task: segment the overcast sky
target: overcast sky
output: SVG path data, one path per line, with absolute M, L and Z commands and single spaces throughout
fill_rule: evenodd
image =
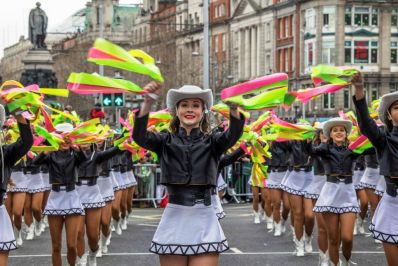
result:
M 0 10 L 0 58 L 2 57 L 4 48 L 16 43 L 21 35 L 28 36 L 28 18 L 30 10 L 36 7 L 37 0 L 2 0 Z M 60 24 L 67 18 L 82 8 L 84 8 L 88 0 L 39 0 L 41 3 L 41 7 L 46 13 L 49 20 L 48 30 Z M 132 4 L 141 2 L 143 0 L 118 0 L 122 4 Z

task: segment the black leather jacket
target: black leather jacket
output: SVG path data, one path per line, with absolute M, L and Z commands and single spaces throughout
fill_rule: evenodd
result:
M 221 155 L 228 149 L 233 146 L 240 137 L 243 131 L 244 121 L 243 114 L 239 120 L 231 116 L 229 129 L 224 132 L 217 132 L 207 135 L 203 134 L 198 127 L 192 130 L 188 137 L 184 129 L 180 128 L 178 133 L 174 134 L 169 132 L 155 133 L 147 131 L 148 115 L 140 117 L 136 116 L 133 134 L 133 138 L 137 144 L 146 149 L 153 151 L 157 153 L 162 171 L 161 184 L 202 185 L 207 185 L 216 186 L 217 182 L 217 169 Z
M 323 162 L 320 156 L 313 156 L 313 167 L 314 175 L 318 175 L 322 176 L 325 175 L 325 171 L 324 167 Z
M 119 172 L 120 172 L 121 168 L 121 153 L 117 153 L 119 154 L 115 154 L 110 160 L 110 166 L 112 170 L 112 171 Z
M 245 154 L 245 152 L 240 146 L 239 148 L 235 150 L 229 154 L 224 154 L 219 161 L 218 170 L 217 177 L 225 167 L 232 164 Z
M 77 153 L 71 149 L 64 151 L 59 151 L 51 152 L 47 154 L 42 153 L 32 161 L 36 164 L 47 163 L 49 166 L 49 180 L 50 184 L 66 184 L 64 185 L 73 184 L 77 181 L 77 173 L 76 168 L 84 159 L 79 152 Z
M 364 155 L 365 163 L 366 167 L 370 168 L 374 168 L 374 169 L 378 168 L 379 164 L 377 159 L 377 155 L 375 154 Z M 375 149 L 373 148 L 372 148 L 373 150 Z
M 101 162 L 108 161 L 111 157 L 120 152 L 119 148 L 118 147 L 114 147 L 103 151 L 91 151 L 91 150 L 84 152 L 80 152 L 79 156 L 80 155 L 82 159 L 77 169 L 78 169 L 78 177 L 81 178 L 89 178 L 93 177 L 94 178 L 99 176 Z
M 296 167 L 307 167 L 312 165 L 311 154 L 311 149 L 312 145 L 311 141 L 310 143 L 306 140 L 298 141 L 294 140 L 289 142 L 290 149 L 291 153 L 291 166 Z
M 269 159 L 269 164 L 270 168 L 288 167 L 289 159 L 290 154 L 289 153 L 290 147 L 289 142 L 279 142 L 273 141 L 270 150 L 272 156 L 270 160 Z
M 1 179 L 0 188 L 0 197 L 6 192 L 9 179 L 10 179 L 12 166 L 27 153 L 33 144 L 33 138 L 29 123 L 23 124 L 18 123 L 19 130 L 20 134 L 20 137 L 15 143 L 3 146 L 4 166 L 4 177 L 2 171 L 2 167 L 1 152 L 0 155 L 0 175 Z M 0 201 L 3 199 L 1 198 Z
M 332 144 L 321 143 L 320 145 L 312 147 L 312 152 L 313 154 L 321 157 L 326 175 L 351 176 L 353 175 L 353 167 L 355 160 L 359 155 L 354 153 L 350 150 L 345 145 L 339 146 Z
M 365 168 L 365 157 L 366 156 L 362 155 L 358 157 L 355 162 L 354 170 L 363 171 Z
M 398 127 L 393 127 L 392 131 L 388 131 L 383 127 L 378 127 L 375 121 L 370 117 L 365 98 L 357 101 L 354 95 L 354 104 L 355 104 L 358 121 L 361 133 L 365 135 L 375 147 L 380 167 L 380 174 L 387 177 L 398 177 Z
M 33 159 L 32 159 L 27 156 L 26 162 L 25 163 L 25 167 L 23 169 L 24 174 L 30 174 L 34 175 L 35 174 L 39 174 L 40 172 L 40 165 L 37 165 L 33 163 Z

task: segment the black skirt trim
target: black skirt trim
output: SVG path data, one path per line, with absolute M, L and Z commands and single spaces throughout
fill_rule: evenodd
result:
M 92 208 L 101 208 L 105 206 L 105 202 L 103 200 L 102 202 L 90 203 L 82 203 L 83 208 L 91 209 Z
M 30 190 L 32 189 L 28 189 L 27 193 L 32 194 L 46 191 L 48 189 L 45 187 L 41 187 L 43 188 L 34 189 Z
M 7 192 L 12 193 L 17 193 L 26 192 L 24 193 L 28 192 L 28 188 L 12 188 Z
M 367 188 L 375 190 L 377 186 L 378 185 L 373 185 L 366 183 L 360 182 L 359 185 L 363 188 Z
M 359 213 L 360 211 L 359 207 L 353 207 L 355 206 L 347 207 L 341 207 L 323 206 L 315 206 L 313 210 L 314 212 L 318 212 L 322 213 L 325 212 L 329 212 L 338 214 L 349 213 Z
M 384 192 L 379 190 L 375 190 L 374 193 L 375 194 L 382 197 L 384 194 Z
M 360 184 L 356 184 L 358 185 L 354 185 L 354 189 L 357 190 L 361 190 L 365 188 Z
M 304 198 L 310 199 L 314 199 L 317 200 L 319 198 L 320 194 L 314 194 L 306 193 L 304 196 Z
M 223 211 L 219 213 L 216 213 L 216 215 L 219 220 L 223 219 L 226 215 L 224 211 Z
M 17 249 L 16 241 L 14 239 L 13 241 L 5 242 L 0 242 L 0 251 L 9 251 Z
M 398 244 L 398 235 L 394 235 L 383 233 L 379 231 L 375 230 L 375 227 L 373 223 L 371 223 L 369 227 L 369 229 L 372 234 L 373 238 L 374 238 L 383 242 L 387 243 Z
M 46 215 L 56 215 L 63 216 L 77 214 L 83 215 L 85 214 L 83 209 L 81 208 L 71 208 L 73 209 L 57 210 L 47 210 L 49 209 L 44 210 L 43 214 Z
M 303 196 L 307 193 L 305 191 L 301 191 L 290 188 L 284 185 L 281 185 L 281 189 L 290 194 L 299 195 L 299 196 Z
M 170 244 L 166 245 L 160 244 L 152 241 L 149 251 L 156 254 L 163 255 L 183 255 L 187 256 L 208 253 L 221 253 L 227 251 L 229 247 L 226 239 L 221 242 L 205 243 L 194 245 L 174 245 Z
M 109 196 L 104 198 L 103 197 L 104 202 L 106 202 L 113 201 L 115 199 L 114 196 Z
M 278 185 L 267 184 L 266 187 L 266 188 L 273 189 L 282 189 L 280 184 Z

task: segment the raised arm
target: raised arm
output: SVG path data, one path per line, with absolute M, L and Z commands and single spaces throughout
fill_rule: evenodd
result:
M 96 161 L 98 163 L 100 163 L 107 160 L 111 158 L 115 155 L 121 152 L 121 150 L 116 146 L 117 147 L 113 147 L 104 151 L 97 152 Z
M 357 117 L 361 133 L 367 137 L 375 147 L 379 147 L 383 146 L 385 140 L 384 136 L 384 132 L 379 128 L 374 120 L 370 117 L 365 97 L 362 78 L 360 74 L 358 74 L 353 77 L 352 81 L 355 87 L 355 94 L 353 97 L 354 104 L 356 109 Z
M 323 156 L 327 155 L 329 151 L 328 144 L 326 143 L 322 143 L 318 145 L 311 144 L 310 151 L 310 152 L 312 155 Z
M 240 146 L 239 148 L 233 151 L 232 153 L 224 155 L 221 159 L 219 163 L 218 169 L 220 170 L 227 166 L 232 164 L 242 156 L 246 153 L 245 152 Z
M 27 122 L 21 115 L 17 115 L 17 119 L 20 135 L 20 137 L 15 143 L 5 146 L 4 152 L 5 152 L 4 156 L 5 163 L 10 166 L 12 166 L 21 158 L 27 153 L 33 144 L 33 137 L 30 126 L 29 122 Z

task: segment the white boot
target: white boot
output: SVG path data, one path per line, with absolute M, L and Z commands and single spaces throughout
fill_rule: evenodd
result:
M 116 229 L 115 224 L 116 226 L 116 219 L 115 221 L 112 217 L 110 228 L 111 226 L 111 230 L 113 233 Z
M 40 229 L 42 233 L 45 231 L 46 227 L 44 220 L 44 217 L 43 217 L 40 222 Z
M 127 217 L 123 218 L 120 219 L 122 219 L 121 226 L 122 231 L 123 230 L 127 230 Z
M 22 230 L 17 230 L 19 229 L 15 228 L 14 235 L 15 233 L 16 243 L 18 247 L 22 246 L 23 242 L 22 235 Z
M 106 246 L 109 246 L 110 244 L 111 239 L 112 235 L 112 231 L 110 231 L 110 233 L 106 240 Z
M 79 258 L 79 264 L 76 265 L 80 266 L 86 266 L 87 264 L 87 255 L 85 252 L 82 257 Z
M 254 220 L 254 224 L 260 224 L 260 216 L 258 212 L 254 211 L 253 210 Z
M 29 226 L 27 226 L 27 233 L 26 240 L 33 240 L 34 238 L 34 223 L 33 223 Z
M 98 245 L 99 247 L 97 251 L 96 257 L 100 257 L 98 258 L 102 257 L 102 233 L 100 233 L 100 238 L 98 242 Z
M 340 260 L 340 266 L 348 266 L 353 262 L 350 260 L 346 260 L 345 256 L 344 258 L 343 256 L 343 260 Z
M 365 234 L 364 221 L 359 215 L 356 220 L 356 224 L 358 233 L 362 235 Z
M 299 240 L 295 239 L 296 251 L 296 255 L 297 257 L 301 257 L 305 255 L 304 250 L 304 237 L 303 237 Z
M 282 234 L 282 223 L 281 221 L 278 223 L 274 222 L 274 236 L 281 236 Z
M 89 250 L 88 261 L 88 266 L 97 266 L 97 264 L 96 257 L 99 250 L 98 248 L 98 250 L 93 252 L 94 251 Z
M 376 239 L 373 241 L 377 244 L 382 244 L 382 242 L 380 240 Z
M 107 241 L 109 237 L 110 239 L 110 236 L 108 236 L 108 237 L 104 235 L 101 232 L 101 237 L 100 239 L 102 251 L 102 254 L 104 254 L 108 253 L 108 246 Z
M 122 221 L 122 218 L 120 218 L 119 221 L 114 221 L 116 222 L 115 225 L 115 231 L 117 235 L 121 235 L 122 233 L 121 225 Z
M 290 225 L 292 233 L 293 238 L 293 242 L 295 242 L 297 239 L 295 233 L 295 231 L 294 226 Z
M 41 222 L 39 222 L 34 219 L 34 232 L 36 236 L 40 236 L 42 232 L 42 229 Z
M 312 237 L 307 235 L 306 233 L 305 235 L 305 252 L 307 253 L 311 253 L 313 252 L 312 241 L 311 243 Z
M 325 252 L 325 253 L 320 250 L 319 251 L 319 261 L 318 265 L 321 266 L 329 266 L 329 260 L 328 251 Z
M 281 232 L 284 233 L 286 232 L 286 220 L 282 218 L 281 221 Z
M 43 219 L 42 219 L 45 226 L 47 229 L 49 227 L 48 220 L 48 216 L 46 215 L 44 215 Z
M 267 216 L 264 214 L 265 217 L 266 227 L 268 230 L 272 230 L 273 228 L 273 220 L 272 216 Z

